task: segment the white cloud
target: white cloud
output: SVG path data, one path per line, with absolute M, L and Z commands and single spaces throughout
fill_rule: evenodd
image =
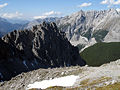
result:
M 120 0 L 117 0 L 117 1 L 113 3 L 116 5 L 120 4 Z
M 15 13 L 5 13 L 0 17 L 6 18 L 10 18 L 8 19 L 15 18 L 20 18 L 24 15 L 23 14 L 16 11 Z
M 92 5 L 92 3 L 83 3 L 80 5 L 77 6 L 79 7 L 87 7 Z
M 103 4 L 109 5 L 107 6 L 110 7 L 112 5 L 120 5 L 120 0 L 104 0 L 100 3 Z
M 0 8 L 2 8 L 8 5 L 8 3 L 3 3 L 5 4 L 2 4 L 1 3 Z
M 108 4 L 108 0 L 105 0 L 100 3 L 102 4 Z
M 60 15 L 62 13 L 60 12 L 51 11 L 49 12 L 44 13 L 45 16 L 56 15 Z
M 42 19 L 47 18 L 47 16 L 35 16 L 32 18 L 37 19 L 41 18 Z
M 35 16 L 32 18 L 36 19 L 43 18 L 41 19 L 48 17 L 52 17 L 61 15 L 61 12 L 50 11 L 50 12 L 43 13 L 41 16 Z

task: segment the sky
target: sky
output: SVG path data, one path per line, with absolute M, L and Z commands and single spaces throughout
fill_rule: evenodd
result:
M 120 0 L 0 0 L 0 17 L 12 19 L 16 18 L 19 19 L 28 19 L 28 20 L 41 18 L 52 17 L 59 17 L 69 15 L 76 12 L 81 10 L 81 9 L 85 11 L 90 10 L 105 10 L 111 8 L 115 8 L 119 10 L 120 6 Z

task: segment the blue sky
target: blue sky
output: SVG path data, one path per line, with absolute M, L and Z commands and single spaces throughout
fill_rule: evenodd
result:
M 59 16 L 57 17 L 68 15 L 75 12 L 82 10 L 80 9 L 85 10 L 102 10 L 112 8 L 120 8 L 120 0 L 0 0 L 0 16 L 6 18 L 15 18 L 32 19 L 43 18 L 51 16 Z

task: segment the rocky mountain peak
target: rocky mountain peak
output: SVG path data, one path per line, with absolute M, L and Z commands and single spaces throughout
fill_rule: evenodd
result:
M 1 66 L 0 72 L 3 76 L 1 80 L 7 80 L 16 75 L 22 72 L 25 72 L 40 68 L 58 67 L 79 65 L 81 66 L 85 65 L 85 61 L 82 60 L 79 54 L 79 51 L 77 47 L 72 46 L 66 37 L 64 32 L 59 31 L 55 23 L 49 23 L 43 22 L 42 24 L 34 26 L 32 29 L 28 30 L 16 30 L 2 37 L 2 42 L 9 46 L 8 51 L 12 46 L 12 50 L 15 50 L 13 51 L 10 50 L 13 57 L 4 58 L 3 61 L 4 62 L 0 62 L 0 66 Z M 4 44 L 0 43 L 1 46 Z M 5 53 L 7 53 L 7 49 L 6 51 Z M 6 45 L 5 48 L 7 48 Z M 8 74 L 9 76 L 9 77 L 7 76 Z M 7 64 L 6 62 L 7 60 Z
M 89 42 L 93 40 L 90 39 L 95 38 L 96 42 L 105 42 L 103 41 L 107 42 L 114 41 L 116 42 L 120 41 L 119 36 L 120 38 L 119 27 L 120 21 L 119 23 L 120 17 L 120 13 L 115 9 L 108 9 L 110 10 L 90 11 L 80 11 L 69 16 L 63 18 L 57 22 L 58 27 L 63 31 L 65 32 L 68 39 L 72 44 L 76 46 L 76 45 L 81 44 L 89 45 Z M 82 38 L 86 38 L 87 40 L 82 39 Z

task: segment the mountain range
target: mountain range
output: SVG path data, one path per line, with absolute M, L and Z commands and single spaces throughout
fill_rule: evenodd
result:
M 14 30 L 19 30 L 23 28 L 24 26 L 24 24 L 16 23 L 14 23 L 14 24 L 10 22 L 6 19 L 2 18 L 0 18 L 0 37 L 1 37 L 9 32 L 13 31 Z
M 66 32 L 68 40 L 74 45 L 83 44 L 87 45 L 91 44 L 90 45 L 97 42 L 119 42 L 120 40 L 120 31 L 119 27 L 120 23 L 120 13 L 115 9 L 108 9 L 110 10 L 96 11 L 82 11 L 82 10 L 69 16 L 67 16 L 63 18 L 58 22 L 57 23 L 58 27 L 63 31 Z
M 59 18 L 53 18 L 39 19 L 33 21 L 27 24 L 28 25 L 24 28 L 31 28 L 31 26 L 38 24 L 39 24 L 44 21 L 51 22 L 55 22 L 60 30 L 66 33 L 66 36 L 71 43 L 72 45 L 77 46 L 79 43 L 79 45 L 83 45 L 87 47 L 92 45 L 98 42 L 120 42 L 120 31 L 119 27 L 120 23 L 120 12 L 115 9 L 108 9 L 110 10 L 93 11 L 82 11 L 82 10 L 76 13 L 74 13 L 71 15 Z
M 5 20 L 1 20 L 0 27 L 1 25 L 1 29 L 0 31 L 4 34 L 2 35 L 6 34 L 3 32 L 7 32 L 16 29 L 31 29 L 33 25 L 38 25 L 43 22 L 45 21 L 48 22 L 55 22 L 60 30 L 66 33 L 66 36 L 71 43 L 72 44 L 75 46 L 79 45 L 83 45 L 87 47 L 92 45 L 98 42 L 119 42 L 120 40 L 120 31 L 119 27 L 120 23 L 120 12 L 115 9 L 108 9 L 110 10 L 93 11 L 82 11 L 82 10 L 76 13 L 74 13 L 71 15 L 59 18 L 55 17 L 51 17 L 43 19 L 37 19 L 24 24 L 25 25 L 17 24 L 12 24 L 8 22 Z

